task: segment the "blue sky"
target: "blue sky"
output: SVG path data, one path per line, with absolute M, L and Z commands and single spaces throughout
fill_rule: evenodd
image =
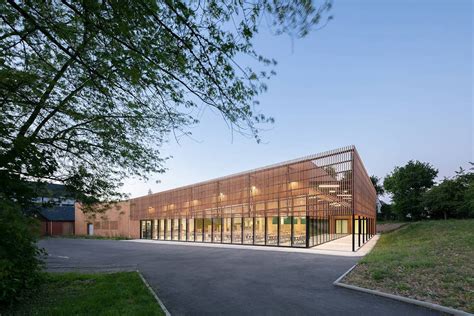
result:
M 133 197 L 145 195 L 149 189 L 156 192 L 352 144 L 356 146 L 369 173 L 381 177 L 411 159 L 432 163 L 439 171 L 439 178 L 452 175 L 459 166 L 467 166 L 467 161 L 473 161 L 473 112 L 472 97 L 473 85 L 472 24 L 473 8 L 470 0 L 422 1 L 373 1 L 335 0 L 332 12 L 334 19 L 323 29 L 312 33 L 304 39 L 292 39 L 287 36 L 275 37 L 264 29 L 256 39 L 256 47 L 262 54 L 277 59 L 276 76 L 269 81 L 269 91 L 260 97 L 262 112 L 275 118 L 275 124 L 262 134 L 264 144 L 256 144 L 254 140 L 231 133 L 220 117 L 207 109 L 202 116 L 200 125 L 192 129 L 193 139 L 182 139 L 178 145 L 173 139 L 163 148 L 163 154 L 174 156 L 165 166 L 169 169 L 165 174 L 153 176 L 147 183 L 134 178 L 126 181 L 123 190 Z

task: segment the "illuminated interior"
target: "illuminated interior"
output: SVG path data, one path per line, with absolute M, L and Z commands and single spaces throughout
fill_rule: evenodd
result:
M 297 247 L 310 247 L 342 237 L 352 233 L 363 234 L 363 243 L 375 233 L 375 192 L 366 171 L 354 146 L 343 148 L 287 162 L 179 188 L 134 199 L 130 203 L 131 219 L 140 221 L 140 238 L 149 239 L 218 243 Z

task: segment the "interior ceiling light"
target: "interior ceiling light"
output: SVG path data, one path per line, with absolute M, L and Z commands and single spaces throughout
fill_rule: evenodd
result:
M 350 197 L 353 195 L 349 194 L 337 194 L 337 196 L 342 197 Z
M 329 193 L 335 193 L 337 191 L 333 190 L 329 190 Z
M 319 188 L 338 188 L 341 186 L 338 184 L 321 184 L 320 183 Z

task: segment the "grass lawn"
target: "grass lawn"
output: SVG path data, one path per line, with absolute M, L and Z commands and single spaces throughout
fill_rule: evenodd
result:
M 474 220 L 466 220 L 430 221 L 413 223 L 392 232 L 382 234 L 376 246 L 342 282 L 430 302 L 463 310 L 474 313 Z
M 164 315 L 159 305 L 136 272 L 122 272 L 109 274 L 84 274 L 74 273 L 48 274 L 47 281 L 36 294 L 24 300 L 9 310 L 4 311 L 1 315 L 85 315 Z

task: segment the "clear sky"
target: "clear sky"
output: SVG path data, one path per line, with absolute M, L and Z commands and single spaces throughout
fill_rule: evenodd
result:
M 352 144 L 356 146 L 369 173 L 383 177 L 396 166 L 404 165 L 410 159 L 429 162 L 439 169 L 439 178 L 452 175 L 457 168 L 473 160 L 473 57 L 472 0 L 423 1 L 391 0 L 335 0 L 332 12 L 334 19 L 323 29 L 312 33 L 304 39 L 293 40 L 286 36 L 276 37 L 263 30 L 256 40 L 256 47 L 261 53 L 278 61 L 277 74 L 269 83 L 269 91 L 260 97 L 262 112 L 275 118 L 275 124 L 262 134 L 264 143 L 256 145 L 255 140 L 232 134 L 220 117 L 210 111 L 205 111 L 198 126 L 192 129 L 194 139 L 182 139 L 178 145 L 173 139 L 163 148 L 164 155 L 173 155 L 166 165 L 168 170 L 165 174 L 153 176 L 149 182 L 132 179 L 126 181 L 123 190 L 135 197 L 147 194 L 149 188 L 155 193 L 164 190 L 312 154 Z

